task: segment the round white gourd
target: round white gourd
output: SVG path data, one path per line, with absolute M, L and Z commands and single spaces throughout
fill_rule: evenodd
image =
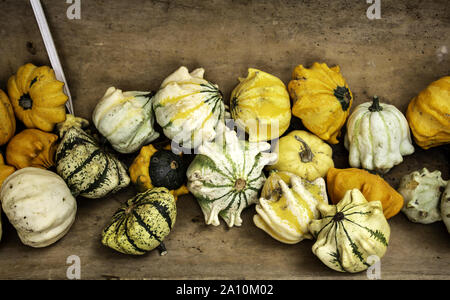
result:
M 75 219 L 77 207 L 76 201 L 63 179 L 55 173 L 50 171 L 32 167 L 29 167 L 18 170 L 8 177 L 5 181 L 0 192 L 0 198 L 2 203 L 2 207 L 11 224 L 15 227 L 22 242 L 26 245 L 37 248 L 45 247 L 55 242 L 64 236 L 69 230 Z

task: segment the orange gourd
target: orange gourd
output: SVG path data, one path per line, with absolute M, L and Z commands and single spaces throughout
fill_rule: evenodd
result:
M 16 128 L 16 122 L 14 113 L 13 108 L 8 97 L 4 91 L 0 89 L 0 120 L 1 118 L 0 127 L 0 146 L 6 144 L 13 136 L 15 132 Z

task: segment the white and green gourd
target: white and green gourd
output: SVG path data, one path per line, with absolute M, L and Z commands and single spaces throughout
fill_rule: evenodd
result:
M 197 148 L 203 141 L 211 141 L 216 135 L 216 131 L 224 124 L 225 111 L 225 107 L 222 94 L 217 85 L 210 82 L 204 79 L 204 69 L 200 68 L 196 69 L 190 73 L 186 67 L 182 66 L 163 81 L 160 88 L 153 98 L 153 106 L 157 123 L 161 126 L 165 135 L 180 147 L 187 148 Z
M 408 218 L 410 221 L 418 223 L 427 224 L 442 220 L 441 214 L 440 203 L 442 191 L 446 186 L 448 182 L 442 179 L 441 174 L 438 170 L 431 172 L 425 167 L 421 170 L 415 171 L 402 177 L 398 190 L 398 191 L 404 198 L 404 204 L 402 211 Z
M 115 150 L 121 153 L 132 153 L 138 151 L 142 146 L 147 144 L 158 138 L 159 134 L 154 128 L 154 118 L 152 104 L 152 98 L 154 93 L 150 92 L 132 91 L 122 92 L 122 90 L 110 87 L 99 101 L 94 109 L 92 117 L 93 122 L 98 131 L 107 139 Z
M 449 233 L 450 233 L 450 179 L 447 184 L 446 188 L 443 193 L 442 193 L 440 206 L 441 214 L 442 219 Z
M 313 253 L 327 266 L 332 269 L 341 272 L 347 272 L 354 273 L 363 271 L 370 267 L 371 259 L 368 258 L 375 256 L 382 258 L 386 252 L 390 236 L 390 227 L 383 213 L 382 206 L 380 201 L 374 201 L 368 202 L 363 195 L 358 189 L 352 189 L 347 191 L 344 197 L 336 205 L 320 204 L 317 207 L 321 214 L 321 218 L 317 220 L 312 220 L 309 226 L 310 231 L 316 239 L 312 249 Z
M 344 141 L 344 145 L 349 152 L 349 165 L 357 169 L 361 167 L 368 170 L 373 170 L 380 173 L 386 173 L 394 166 L 400 164 L 403 160 L 403 156 L 411 154 L 414 152 L 408 123 L 405 117 L 395 106 L 388 104 L 380 103 L 378 97 L 374 96 L 373 102 L 368 102 L 358 105 L 348 119 L 347 130 Z
M 277 154 L 267 152 L 270 148 L 270 144 L 265 142 L 252 143 L 239 139 L 235 131 L 231 130 L 225 126 L 223 131 L 218 135 L 214 142 L 207 142 L 198 147 L 198 153 L 187 170 L 188 188 L 197 200 L 204 215 L 206 224 L 220 225 L 219 216 L 226 222 L 229 227 L 238 226 L 242 224 L 241 212 L 250 205 L 258 202 L 258 195 L 266 179 L 262 171 L 265 165 L 274 163 L 277 159 Z

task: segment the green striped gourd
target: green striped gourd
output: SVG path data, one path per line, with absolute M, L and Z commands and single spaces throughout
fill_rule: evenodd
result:
M 125 168 L 124 164 L 113 155 L 105 151 L 100 147 L 95 139 L 84 131 L 81 127 L 89 123 L 85 120 L 68 115 L 66 121 L 59 126 L 62 139 L 56 151 L 56 171 L 67 183 L 74 196 L 82 196 L 88 198 L 100 198 L 117 191 L 129 185 L 130 179 Z
M 265 142 L 253 143 L 238 139 L 236 132 L 224 127 L 223 131 L 219 134 L 214 142 L 206 142 L 199 147 L 198 154 L 191 163 L 187 171 L 188 182 L 187 187 L 197 200 L 204 214 L 206 224 L 220 225 L 219 214 L 229 227 L 239 226 L 243 223 L 240 215 L 243 209 L 252 204 L 257 203 L 259 191 L 262 187 L 266 179 L 262 170 L 265 165 L 273 163 L 277 160 L 277 153 L 262 152 L 270 149 L 270 144 Z
M 135 255 L 142 255 L 158 247 L 162 251 L 162 255 L 166 253 L 163 241 L 173 228 L 176 218 L 176 204 L 173 195 L 164 187 L 150 189 L 137 195 L 129 200 L 113 215 L 111 223 L 102 231 L 102 243 L 107 246 L 121 253 Z
M 364 271 L 370 266 L 368 258 L 375 255 L 380 259 L 386 252 L 390 235 L 390 227 L 383 213 L 382 206 L 380 201 L 374 201 L 368 202 L 357 188 L 347 191 L 343 199 L 340 200 L 337 205 L 319 204 L 317 207 L 321 214 L 321 219 L 311 221 L 309 228 L 314 237 L 317 239 L 312 248 L 313 253 L 328 267 L 337 271 L 354 273 Z
M 159 90 L 153 98 L 153 106 L 157 123 L 161 126 L 166 136 L 181 147 L 188 148 L 195 148 L 200 145 L 203 141 L 210 141 L 215 137 L 217 127 L 224 122 L 225 108 L 222 94 L 216 85 L 204 79 L 204 68 L 199 68 L 190 73 L 186 67 L 182 66 L 176 71 L 164 80 Z

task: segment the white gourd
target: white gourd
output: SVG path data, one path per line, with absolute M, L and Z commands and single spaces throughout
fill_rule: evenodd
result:
M 449 233 L 450 233 L 450 179 L 447 184 L 446 188 L 442 194 L 441 199 L 440 207 L 441 215 L 443 221 Z

